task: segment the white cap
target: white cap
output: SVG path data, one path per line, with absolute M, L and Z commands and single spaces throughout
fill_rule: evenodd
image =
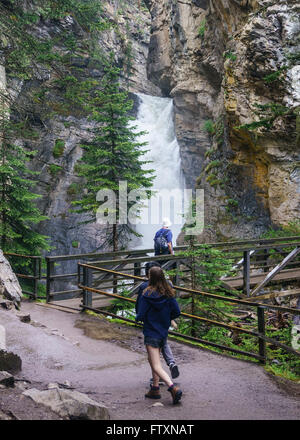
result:
M 168 227 L 172 225 L 172 224 L 169 219 L 170 218 L 165 217 L 167 218 L 163 218 L 163 221 L 162 226 L 164 227 Z

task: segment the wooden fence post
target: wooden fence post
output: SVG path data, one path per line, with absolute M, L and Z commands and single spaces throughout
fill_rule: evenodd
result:
M 175 269 L 176 271 L 174 279 L 174 283 L 177 287 L 178 286 L 180 281 L 180 277 L 178 271 L 179 273 L 180 264 L 179 260 L 176 260 L 175 265 Z
M 265 336 L 265 325 L 264 308 L 262 307 L 257 307 L 258 325 L 258 332 L 264 336 Z M 266 363 L 266 343 L 264 339 L 260 338 L 259 339 L 259 354 L 263 359 L 259 361 L 264 364 Z
M 49 257 L 46 257 L 46 263 L 47 267 L 46 276 L 46 301 L 47 303 L 50 302 L 51 296 L 51 290 L 52 280 L 53 282 L 52 276 L 54 273 L 54 261 L 51 261 Z
M 33 291 L 33 296 L 34 300 L 36 300 L 38 295 L 38 280 L 40 277 L 39 268 L 40 260 L 36 258 L 35 257 L 33 261 L 34 267 L 34 274 Z
M 243 293 L 248 296 L 250 296 L 250 251 L 246 250 L 248 251 L 244 251 L 243 262 Z
M 84 266 L 83 267 L 83 286 L 90 287 L 92 287 L 92 270 Z M 83 306 L 92 307 L 92 292 L 85 290 L 83 290 Z
M 141 276 L 141 263 L 137 262 L 139 263 L 134 263 L 134 276 Z M 139 281 L 138 280 L 134 280 L 134 284 L 137 284 Z

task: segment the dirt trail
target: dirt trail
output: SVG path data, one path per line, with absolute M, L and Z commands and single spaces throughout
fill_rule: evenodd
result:
M 171 346 L 180 369 L 180 375 L 177 381 L 183 391 L 182 403 L 176 406 L 172 406 L 170 396 L 165 386 L 161 388 L 163 406 L 152 406 L 154 402 L 143 397 L 148 388 L 150 373 L 141 332 L 137 329 L 109 323 L 105 320 L 80 314 L 72 314 L 24 302 L 22 306 L 22 312 L 29 312 L 32 320 L 30 324 L 20 322 L 12 312 L 0 311 L 0 323 L 6 327 L 8 349 L 20 355 L 23 362 L 22 372 L 18 376 L 32 381 L 35 387 L 45 389 L 50 381 L 63 383 L 67 380 L 77 390 L 88 394 L 93 399 L 103 403 L 108 407 L 112 420 L 227 420 L 267 420 L 300 419 L 300 401 L 299 396 L 289 394 L 280 387 L 265 372 L 262 367 L 252 363 L 236 360 L 201 349 L 194 348 L 171 341 Z

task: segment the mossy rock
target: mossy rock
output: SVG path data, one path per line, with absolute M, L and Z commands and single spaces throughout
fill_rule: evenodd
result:
M 54 164 L 50 164 L 49 167 L 49 172 L 54 178 L 62 169 L 62 167 L 58 165 Z
M 62 156 L 65 148 L 65 141 L 61 139 L 56 139 L 55 144 L 53 150 L 53 156 L 56 158 L 58 158 Z
M 71 197 L 77 195 L 79 192 L 80 188 L 79 184 L 75 183 L 71 183 L 67 190 L 68 197 L 69 196 Z

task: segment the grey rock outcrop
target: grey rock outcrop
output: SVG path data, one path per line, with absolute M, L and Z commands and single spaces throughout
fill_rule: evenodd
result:
M 82 152 L 80 145 L 91 140 L 92 136 L 91 130 L 94 125 L 76 104 L 66 110 L 64 107 L 65 91 L 50 87 L 43 105 L 32 101 L 32 95 L 40 92 L 57 78 L 57 72 L 48 65 L 41 66 L 30 81 L 23 81 L 9 77 L 8 82 L 8 90 L 17 103 L 22 104 L 35 115 L 32 129 L 36 132 L 36 139 L 20 139 L 16 141 L 22 145 L 30 143 L 31 148 L 38 152 L 31 162 L 32 170 L 38 174 L 35 191 L 41 195 L 38 205 L 42 213 L 50 218 L 38 224 L 39 232 L 50 237 L 50 243 L 53 247 L 51 255 L 63 255 L 92 252 L 100 248 L 106 239 L 103 226 L 95 223 L 84 224 L 88 216 L 72 212 L 72 201 L 77 200 L 85 189 L 80 187 L 81 179 L 76 176 L 76 162 L 81 158 Z M 150 34 L 150 14 L 146 8 L 138 9 L 136 2 L 101 2 L 104 16 L 113 24 L 111 28 L 102 32 L 97 43 L 100 51 L 114 52 L 117 65 L 124 68 L 126 73 L 130 63 L 131 71 L 128 80 L 121 79 L 132 93 L 140 92 L 156 95 L 161 94 L 160 89 L 147 79 L 146 69 Z M 57 20 L 41 19 L 32 28 L 32 32 L 46 41 L 59 39 L 60 53 L 67 53 L 68 49 L 64 45 L 62 36 L 67 32 L 81 43 L 92 38 L 87 31 L 70 15 Z M 70 62 L 73 69 L 80 71 L 80 79 L 92 78 L 99 81 L 103 74 L 102 67 L 90 59 L 89 54 L 85 53 L 81 56 L 74 56 Z M 61 145 L 61 151 L 54 153 L 54 149 L 57 142 Z M 74 271 L 74 264 L 64 269 Z M 28 2 L 31 6 L 35 2 Z M 47 116 L 51 111 L 51 117 Z
M 298 1 L 253 0 L 249 1 L 225 0 L 201 0 L 186 2 L 146 0 L 152 17 L 152 28 L 148 64 L 148 75 L 166 96 L 173 96 L 175 105 L 175 126 L 181 152 L 184 173 L 189 187 L 205 188 L 205 224 L 210 226 L 205 233 L 205 239 L 218 240 L 259 236 L 271 225 L 285 224 L 300 217 L 299 138 L 299 33 L 300 29 Z
M 48 390 L 42 391 L 33 388 L 22 393 L 23 395 L 28 397 L 35 401 L 35 402 L 46 406 L 63 418 L 72 419 L 97 420 L 109 420 L 110 418 L 108 410 L 105 406 L 91 399 L 83 393 L 54 387 Z
M 0 371 L 0 385 L 4 385 L 6 387 L 14 387 L 14 376 L 9 373 L 6 371 Z
M 4 326 L 0 325 L 0 371 L 4 371 L 12 374 L 14 373 L 18 373 L 22 368 L 22 362 L 21 358 L 17 355 L 11 352 L 7 352 L 6 339 L 6 330 Z
M 7 350 L 1 350 L 0 348 L 0 370 L 6 371 L 12 374 L 14 374 L 20 372 L 22 368 L 22 362 L 21 358 L 17 355 L 11 352 L 5 351 Z
M 22 290 L 16 276 L 12 270 L 11 266 L 0 249 L 0 294 L 7 298 L 8 300 L 12 301 L 19 306 L 22 296 Z

